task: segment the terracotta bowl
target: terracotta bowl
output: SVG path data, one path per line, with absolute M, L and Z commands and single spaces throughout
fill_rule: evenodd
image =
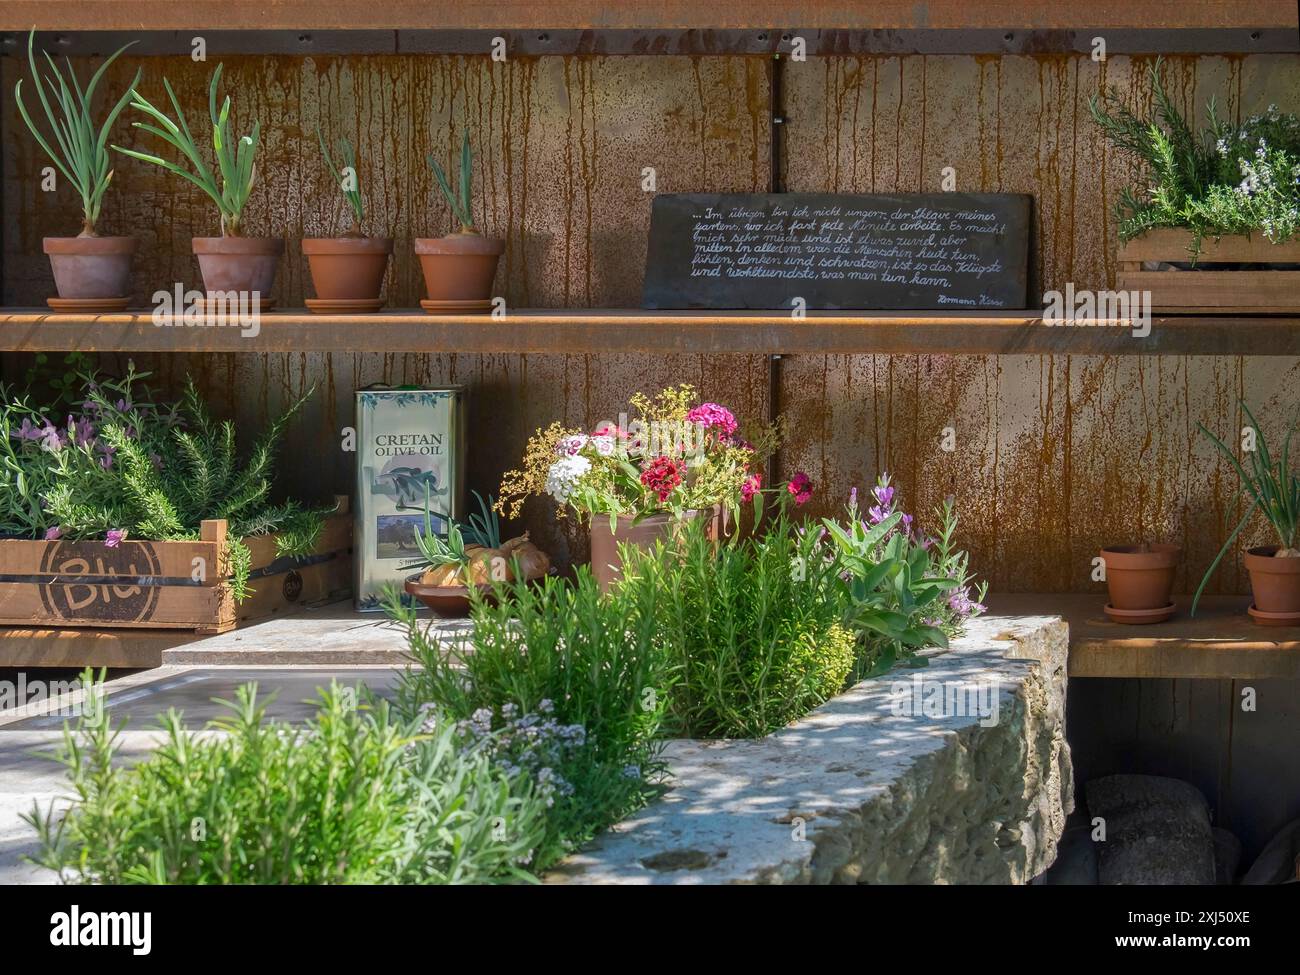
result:
M 404 586 L 406 592 L 413 596 L 439 616 L 446 618 L 463 618 L 469 615 L 470 609 L 469 589 L 465 586 L 437 586 L 423 584 L 416 579 L 407 579 Z M 481 584 L 477 587 L 482 595 L 491 603 L 495 604 L 491 585 Z

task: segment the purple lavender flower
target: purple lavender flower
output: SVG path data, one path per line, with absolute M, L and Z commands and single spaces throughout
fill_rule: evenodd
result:
M 42 449 L 53 452 L 61 449 L 65 443 L 57 428 L 47 421 L 44 427 L 40 429 L 41 445 Z
M 25 417 L 17 431 L 11 431 L 10 437 L 24 441 L 31 440 L 39 440 L 44 436 L 45 427 L 48 427 L 48 421 L 43 426 L 32 423 L 30 418 Z
M 126 539 L 128 531 L 124 529 L 111 529 L 107 531 L 104 543 L 106 547 L 115 548 L 119 546 L 122 541 Z
M 948 607 L 956 614 L 964 618 L 982 613 L 987 609 L 984 605 L 971 599 L 969 587 L 964 587 L 951 593 L 948 599 Z
M 871 490 L 878 503 L 885 508 L 890 508 L 895 494 L 895 489 L 889 485 L 886 479 L 882 478 L 881 482 Z
M 45 530 L 44 539 L 48 541 L 57 540 L 61 537 L 62 533 L 61 526 L 53 526 Z

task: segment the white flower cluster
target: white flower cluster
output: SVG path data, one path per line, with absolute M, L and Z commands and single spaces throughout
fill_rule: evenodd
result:
M 564 455 L 555 461 L 549 469 L 545 487 L 546 492 L 560 503 L 566 503 L 580 480 L 590 469 L 591 463 L 587 458 L 580 455 Z

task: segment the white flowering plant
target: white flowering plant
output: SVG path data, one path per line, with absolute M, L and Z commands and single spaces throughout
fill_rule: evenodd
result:
M 1141 118 L 1124 104 L 1121 93 L 1113 87 L 1090 100 L 1090 112 L 1111 143 L 1137 156 L 1144 165 L 1145 188 L 1124 187 L 1118 206 L 1120 239 L 1129 240 L 1160 227 L 1185 228 L 1193 232 L 1192 258 L 1197 257 L 1203 238 L 1261 233 L 1274 244 L 1290 240 L 1300 231 L 1300 119 L 1273 106 L 1237 125 L 1219 118 L 1213 98 L 1207 107 L 1207 126 L 1197 132 L 1167 94 L 1161 79 L 1161 62 L 1158 58 L 1149 74 L 1155 108 L 1154 118 Z

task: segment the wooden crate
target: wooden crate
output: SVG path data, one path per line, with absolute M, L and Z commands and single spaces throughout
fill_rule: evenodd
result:
M 328 516 L 314 553 L 302 559 L 276 558 L 275 535 L 252 536 L 245 539 L 252 556 L 251 595 L 237 605 L 227 584 L 230 570 L 225 555 L 228 526 L 224 520 L 203 521 L 198 541 L 124 541 L 112 549 L 101 541 L 63 541 L 0 540 L 0 626 L 50 628 L 144 628 L 189 630 L 202 634 L 221 633 L 243 622 L 266 618 L 306 604 L 348 597 L 351 587 L 352 519 L 345 500 L 338 513 Z
M 1143 270 L 1144 262 L 1190 262 L 1191 233 L 1183 229 L 1157 229 L 1120 246 L 1118 256 L 1117 290 L 1150 291 L 1152 311 L 1158 314 L 1224 313 L 1239 312 L 1248 314 L 1300 312 L 1300 270 L 1240 270 L 1200 269 L 1200 265 L 1231 263 L 1300 265 L 1300 240 L 1273 245 L 1261 233 L 1249 238 L 1238 236 L 1204 240 L 1197 261 L 1198 268 L 1186 269 Z

